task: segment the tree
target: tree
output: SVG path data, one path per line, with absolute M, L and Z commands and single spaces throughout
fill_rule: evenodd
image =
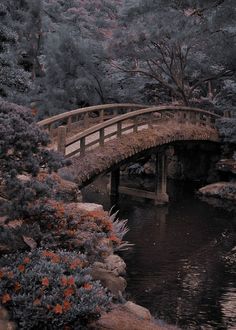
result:
M 192 98 L 198 98 L 207 94 L 206 84 L 216 81 L 227 79 L 235 73 L 235 65 L 232 60 L 235 49 L 234 42 L 235 34 L 232 30 L 232 21 L 225 24 L 225 20 L 219 18 L 219 11 L 225 15 L 230 13 L 230 17 L 236 17 L 236 5 L 231 0 L 225 1 L 204 2 L 200 1 L 183 1 L 180 6 L 179 1 L 158 1 L 134 2 L 127 0 L 124 4 L 121 18 L 113 44 L 110 48 L 112 54 L 113 66 L 129 74 L 143 75 L 156 82 L 169 90 L 174 98 L 180 100 L 187 105 Z

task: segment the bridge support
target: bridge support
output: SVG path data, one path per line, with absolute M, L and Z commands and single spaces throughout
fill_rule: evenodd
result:
M 169 202 L 169 197 L 167 193 L 167 169 L 166 156 L 165 151 L 161 151 L 156 154 L 156 165 L 155 184 L 155 204 L 158 205 L 164 204 Z
M 111 205 L 116 205 L 119 198 L 119 193 L 120 175 L 120 168 L 119 168 L 117 169 L 116 169 L 111 172 L 110 181 L 110 197 Z

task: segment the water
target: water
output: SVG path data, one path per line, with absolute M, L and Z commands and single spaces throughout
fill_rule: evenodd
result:
M 138 201 L 126 196 L 122 197 L 120 203 L 120 217 L 129 219 L 128 225 L 130 230 L 126 237 L 134 246 L 130 251 L 122 255 L 127 265 L 128 297 L 137 303 L 149 308 L 154 316 L 171 324 L 175 324 L 181 328 L 190 330 L 201 329 L 236 329 L 236 267 L 227 267 L 224 257 L 227 252 L 231 250 L 235 243 L 233 239 L 234 228 L 233 227 L 234 215 L 226 211 L 214 208 L 196 198 L 189 189 L 179 188 L 177 184 L 169 188 L 172 202 L 167 206 L 162 207 L 154 206 L 151 201 L 143 200 Z M 85 189 L 83 193 L 87 201 L 102 203 L 108 210 L 109 206 L 109 197 L 103 188 L 107 183 L 107 178 L 102 178 L 93 186 Z

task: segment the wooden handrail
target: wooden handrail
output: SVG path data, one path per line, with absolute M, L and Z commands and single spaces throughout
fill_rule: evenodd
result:
M 60 114 L 43 120 L 38 122 L 38 125 L 41 127 L 47 126 L 55 123 L 59 121 L 67 119 L 73 117 L 73 116 L 87 113 L 96 111 L 100 111 L 112 109 L 117 109 L 128 108 L 126 109 L 132 108 L 141 109 L 149 106 L 138 104 L 131 104 L 127 103 L 121 104 L 117 103 L 119 104 L 111 104 L 99 105 L 82 108 L 77 109 L 70 111 L 65 112 Z
M 171 111 L 175 112 L 180 111 L 185 111 L 198 113 L 212 117 L 216 119 L 221 117 L 221 116 L 202 109 L 188 107 L 180 106 L 173 106 L 169 105 L 171 106 L 160 106 L 140 109 L 126 114 L 120 115 L 107 121 L 93 126 L 87 129 L 82 132 L 75 135 L 67 139 L 66 140 L 65 146 L 67 147 L 90 135 L 95 133 L 101 130 L 114 125 L 120 122 L 137 117 L 141 115 L 150 113 L 155 112 L 162 113 L 160 112 Z

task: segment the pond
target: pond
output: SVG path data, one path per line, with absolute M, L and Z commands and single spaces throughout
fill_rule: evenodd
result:
M 194 193 L 194 185 L 175 182 L 168 186 L 171 201 L 168 206 L 155 206 L 152 201 L 142 199 L 138 200 L 127 196 L 121 196 L 119 206 L 120 212 L 118 217 L 128 219 L 128 226 L 130 230 L 125 239 L 135 245 L 127 252 L 123 252 L 122 256 L 127 264 L 127 277 L 128 285 L 126 291 L 129 299 L 148 308 L 155 317 L 169 323 L 174 324 L 183 329 L 193 330 L 198 329 L 236 329 L 236 271 L 235 266 L 227 266 L 224 256 L 234 247 L 234 233 L 235 215 L 222 209 L 215 208 L 199 200 Z M 109 209 L 109 198 L 106 188 L 108 181 L 108 177 L 101 177 L 91 185 L 82 191 L 85 201 L 104 204 L 105 209 Z M 152 179 L 146 179 L 141 182 L 149 188 L 152 184 Z M 126 180 L 130 186 L 136 178 Z

